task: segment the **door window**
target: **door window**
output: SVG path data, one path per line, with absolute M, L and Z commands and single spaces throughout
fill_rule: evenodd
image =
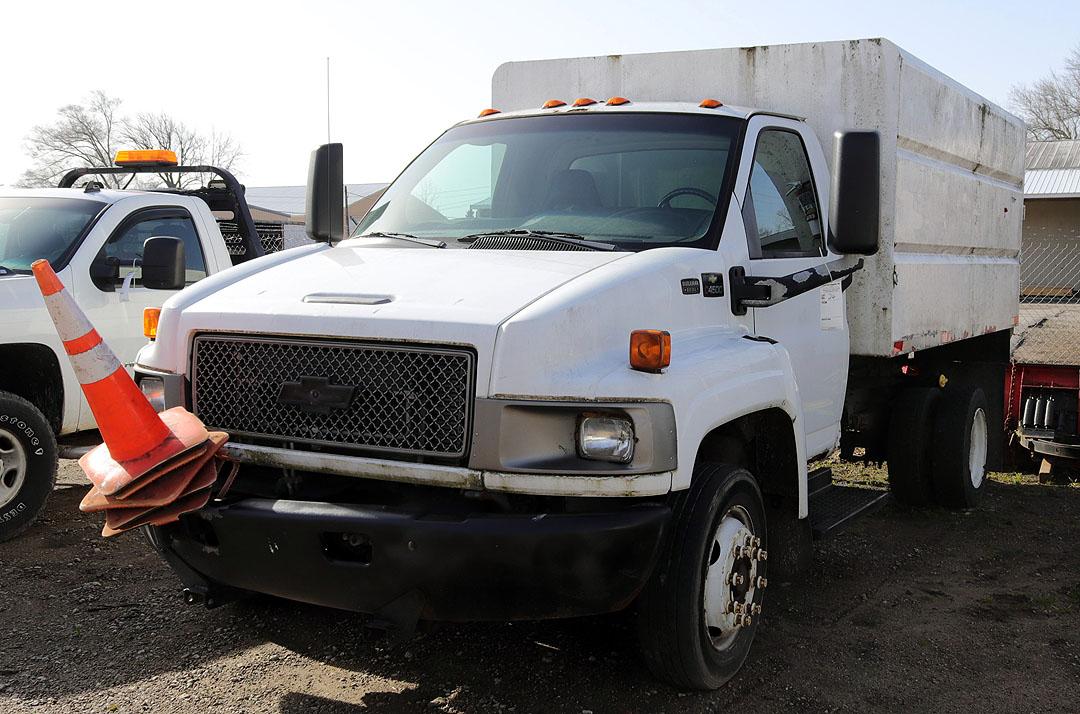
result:
M 197 231 L 191 218 L 186 212 L 156 210 L 143 213 L 122 223 L 102 248 L 95 260 L 95 283 L 102 287 L 102 266 L 118 268 L 118 276 L 111 281 L 117 285 L 133 272 L 133 285 L 141 285 L 141 263 L 145 241 L 152 237 L 173 237 L 181 239 L 184 244 L 186 283 L 189 285 L 207 276 L 205 261 Z
M 805 148 L 800 137 L 794 132 L 770 128 L 759 133 L 747 194 L 745 215 L 752 257 L 763 258 L 817 256 L 824 256 L 820 209 Z

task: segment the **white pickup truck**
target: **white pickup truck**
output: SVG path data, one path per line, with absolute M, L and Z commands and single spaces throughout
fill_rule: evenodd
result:
M 61 451 L 67 443 L 75 455 L 82 441 L 94 441 L 96 425 L 31 272 L 30 264 L 39 257 L 48 259 L 78 304 L 123 361 L 130 365 L 146 340 L 142 328 L 144 307 L 157 307 L 180 289 L 232 266 L 236 262 L 263 255 L 263 248 L 239 184 L 230 172 L 212 167 L 180 167 L 169 151 L 118 153 L 116 167 L 72 170 L 55 189 L 11 189 L 0 192 L 0 542 L 27 528 L 43 508 L 55 482 L 59 438 Z M 91 178 L 99 174 L 158 174 L 163 172 L 213 174 L 217 177 L 205 187 L 184 192 L 107 189 Z M 149 238 L 169 238 L 182 245 L 182 278 L 173 284 L 146 284 L 142 277 L 143 246 Z M 212 210 L 236 228 L 228 244 Z M 73 187 L 82 178 L 86 185 Z
M 318 202 L 340 185 L 339 144 L 317 150 L 309 179 L 309 230 L 327 243 L 291 250 L 204 280 L 166 302 L 156 341 L 140 351 L 135 374 L 146 392 L 172 395 L 162 406 L 185 404 L 208 425 L 231 433 L 225 455 L 240 467 L 227 492 L 177 524 L 149 530 L 152 543 L 182 578 L 190 601 L 216 605 L 245 590 L 367 613 L 405 628 L 420 619 L 481 620 L 564 617 L 637 607 L 644 657 L 656 675 L 685 688 L 717 688 L 740 669 L 766 608 L 767 567 L 785 577 L 806 562 L 810 542 L 877 504 L 888 492 L 842 487 L 808 463 L 837 449 L 889 462 L 893 493 L 904 502 L 970 507 L 1001 450 L 1001 394 L 1011 328 L 1016 318 L 1024 132 L 1020 121 L 884 40 L 512 63 L 495 72 L 492 109 L 450 128 L 404 170 L 347 240 L 339 240 L 340 204 Z

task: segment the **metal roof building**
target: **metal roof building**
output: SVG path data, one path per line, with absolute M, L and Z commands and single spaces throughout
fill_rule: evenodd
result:
M 1025 167 L 1024 192 L 1026 198 L 1080 198 L 1080 140 L 1030 142 L 1027 147 Z

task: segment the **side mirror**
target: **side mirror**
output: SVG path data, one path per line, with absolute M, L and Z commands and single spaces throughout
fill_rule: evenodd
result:
M 142 265 L 142 285 L 147 288 L 162 290 L 178 290 L 183 288 L 186 282 L 185 269 L 184 242 L 180 239 L 175 237 L 151 237 L 144 242 Z
M 880 140 L 877 131 L 836 132 L 830 207 L 829 247 L 837 254 L 874 255 L 879 248 L 880 178 Z
M 119 265 L 119 261 L 114 258 L 99 254 L 92 262 L 89 269 L 91 280 L 100 290 L 107 292 L 114 292 L 118 283 L 120 283 Z
M 343 147 L 341 143 L 323 144 L 311 153 L 307 183 L 305 228 L 307 234 L 312 240 L 331 243 L 344 237 L 344 216 Z

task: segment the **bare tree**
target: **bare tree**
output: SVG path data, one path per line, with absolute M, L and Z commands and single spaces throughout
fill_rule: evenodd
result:
M 59 109 L 57 120 L 51 124 L 35 126 L 26 140 L 26 146 L 33 163 L 18 182 L 18 186 L 54 186 L 61 175 L 70 168 L 85 166 L 107 166 L 111 164 L 115 151 L 119 128 L 116 114 L 120 101 L 99 91 L 91 93 L 84 103 L 64 106 Z M 105 183 L 117 187 L 126 179 L 120 176 L 105 176 Z
M 17 184 L 24 187 L 41 186 L 55 186 L 60 177 L 70 168 L 111 166 L 117 149 L 169 149 L 175 151 L 180 165 L 212 165 L 228 169 L 235 167 L 242 155 L 241 148 L 229 134 L 213 131 L 206 135 L 165 113 L 142 113 L 127 117 L 117 114 L 121 101 L 96 90 L 82 103 L 62 107 L 55 122 L 34 127 L 25 143 L 33 163 Z M 161 184 L 174 188 L 186 188 L 204 181 L 202 174 L 162 174 L 157 175 L 157 181 L 140 180 L 139 185 L 146 186 Z M 130 175 L 104 175 L 99 178 L 109 187 L 122 187 L 129 183 Z
M 1010 102 L 1026 122 L 1029 136 L 1033 140 L 1049 140 L 1080 139 L 1080 46 L 1074 48 L 1066 59 L 1064 70 L 1060 72 L 1055 71 L 1029 85 L 1023 84 L 1014 86 L 1010 92 Z
M 241 150 L 231 136 L 214 131 L 209 134 L 202 134 L 170 116 L 162 113 L 141 113 L 124 121 L 121 130 L 125 144 L 134 149 L 153 149 L 168 148 L 176 153 L 179 164 L 188 166 L 209 165 L 230 169 L 241 157 Z M 186 188 L 201 183 L 205 177 L 200 174 L 172 174 L 165 173 L 157 175 L 162 184 L 171 188 Z

